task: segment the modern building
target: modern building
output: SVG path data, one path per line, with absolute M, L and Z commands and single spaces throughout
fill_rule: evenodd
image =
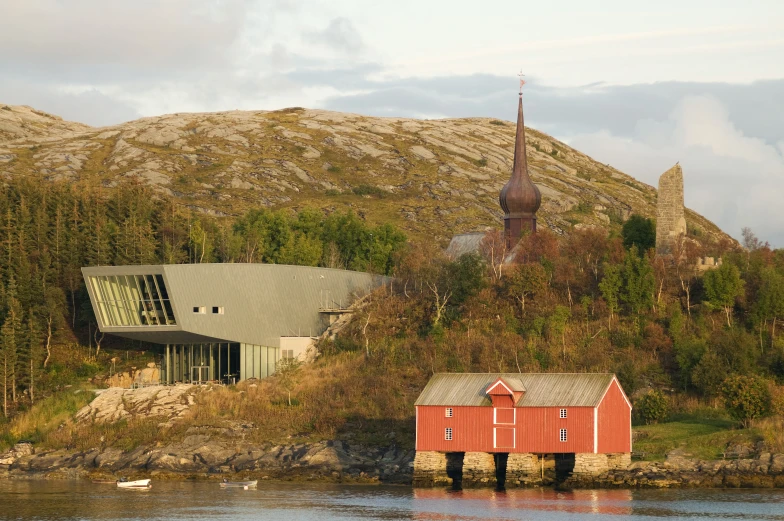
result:
M 339 316 L 349 312 L 352 303 L 388 281 L 386 277 L 366 273 L 314 267 L 261 264 L 180 264 L 170 265 L 96 267 L 81 268 L 100 331 L 118 336 L 162 345 L 161 380 L 167 383 L 222 380 L 228 382 L 268 376 L 274 372 L 281 358 L 303 358 L 314 341 Z
M 597 462 L 607 464 L 608 456 L 594 457 L 598 455 L 612 455 L 619 462 L 629 460 L 631 451 L 631 404 L 614 374 L 525 374 L 513 373 L 491 374 L 442 373 L 433 376 L 415 403 L 416 409 L 416 448 L 415 473 L 446 473 L 447 454 L 462 454 L 464 464 L 483 464 L 482 472 L 495 472 L 500 460 L 495 455 L 504 454 L 504 464 L 526 460 L 529 470 L 537 471 L 536 465 L 529 463 L 558 455 L 568 455 L 576 469 L 586 466 L 596 467 Z M 417 460 L 424 468 L 417 469 Z

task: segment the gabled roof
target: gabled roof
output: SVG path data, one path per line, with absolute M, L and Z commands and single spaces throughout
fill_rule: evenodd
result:
M 522 407 L 545 407 L 552 406 L 577 407 L 581 406 L 590 407 L 598 406 L 615 375 L 607 373 L 461 373 L 438 373 L 433 376 L 414 405 L 453 406 L 491 406 L 492 402 L 485 391 L 500 378 L 509 384 L 513 381 L 519 382 L 525 392 L 515 405 Z
M 504 389 L 512 393 L 517 392 L 524 392 L 526 391 L 525 387 L 522 383 L 519 378 L 499 378 L 487 388 L 485 392 L 487 393 L 495 389 L 499 386 L 503 386 Z

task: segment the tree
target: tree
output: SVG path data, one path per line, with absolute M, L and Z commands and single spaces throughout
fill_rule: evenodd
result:
M 547 287 L 547 275 L 543 267 L 536 262 L 531 264 L 519 264 L 508 276 L 506 282 L 505 289 L 508 294 L 518 301 L 521 307 L 521 315 L 525 315 L 525 309 L 526 299 L 545 291 Z
M 494 229 L 487 232 L 480 243 L 479 251 L 491 269 L 494 280 L 501 280 L 506 259 L 509 254 L 506 238 L 503 232 L 497 229 Z
M 726 379 L 721 386 L 721 393 L 724 399 L 726 407 L 731 416 L 742 423 L 744 427 L 748 428 L 753 420 L 768 415 L 771 404 L 771 398 L 768 384 L 762 377 L 754 376 L 735 375 Z
M 566 360 L 565 332 L 567 323 L 571 315 L 569 308 L 565 306 L 557 305 L 553 313 L 548 320 L 548 328 L 552 336 L 560 336 L 562 343 L 562 358 Z
M 648 310 L 654 303 L 655 280 L 653 271 L 647 257 L 638 255 L 637 246 L 633 245 L 625 259 L 621 275 L 623 282 L 620 292 L 620 298 L 637 323 L 640 314 Z
M 626 249 L 630 249 L 636 245 L 638 255 L 644 255 L 650 248 L 654 248 L 656 243 L 656 232 L 653 220 L 637 214 L 632 214 L 622 227 L 622 232 L 623 244 Z
M 11 307 L 0 330 L 0 372 L 2 376 L 3 390 L 3 406 L 4 416 L 8 418 L 8 407 L 9 389 L 11 392 L 12 400 L 15 400 L 16 386 L 15 386 L 17 363 L 18 365 L 18 341 L 20 326 L 17 310 Z
M 784 276 L 771 267 L 762 270 L 760 274 L 760 285 L 757 292 L 757 296 L 752 306 L 753 313 L 761 325 L 770 320 L 771 322 L 771 345 L 775 339 L 776 325 L 777 320 L 784 320 Z
M 623 281 L 621 275 L 621 267 L 617 265 L 605 264 L 604 271 L 604 276 L 599 284 L 599 288 L 606 303 L 609 311 L 608 322 L 608 330 L 611 330 L 611 322 L 614 315 L 619 310 L 620 291 Z
M 647 393 L 636 400 L 634 410 L 639 419 L 649 425 L 657 423 L 667 418 L 669 414 L 669 405 L 667 399 L 660 390 L 652 390 Z
M 732 323 L 731 319 L 733 307 L 737 298 L 743 295 L 744 291 L 744 282 L 741 278 L 738 268 L 733 264 L 726 262 L 721 265 L 718 269 L 711 270 L 705 273 L 703 280 L 708 303 L 711 307 L 724 309 L 726 315 L 727 325 L 731 327 Z
M 31 403 L 35 402 L 35 386 L 38 376 L 41 363 L 41 339 L 36 316 L 31 309 L 26 320 L 24 327 L 25 336 L 24 341 L 24 357 L 26 362 L 27 376 L 27 384 Z
M 296 358 L 288 358 L 279 360 L 276 370 L 275 375 L 282 388 L 287 391 L 288 405 L 292 406 L 291 397 L 291 393 L 296 384 L 297 383 L 302 363 Z

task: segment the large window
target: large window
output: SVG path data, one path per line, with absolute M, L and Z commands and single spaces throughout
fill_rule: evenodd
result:
M 452 434 L 452 429 L 450 426 L 449 428 L 445 428 L 445 439 L 446 441 L 450 441 L 453 439 Z
M 96 276 L 89 277 L 90 283 L 101 319 L 105 326 L 155 326 L 176 325 L 176 321 L 162 275 L 157 274 L 147 275 L 118 275 Z
M 560 442 L 566 442 L 567 440 L 567 429 L 560 429 L 559 434 L 559 436 Z

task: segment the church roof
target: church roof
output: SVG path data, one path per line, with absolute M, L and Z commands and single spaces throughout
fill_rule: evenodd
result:
M 499 198 L 499 203 L 507 217 L 533 216 L 541 205 L 541 192 L 531 180 L 528 173 L 522 98 L 522 81 L 519 99 L 513 170 L 511 178 L 502 189 Z

